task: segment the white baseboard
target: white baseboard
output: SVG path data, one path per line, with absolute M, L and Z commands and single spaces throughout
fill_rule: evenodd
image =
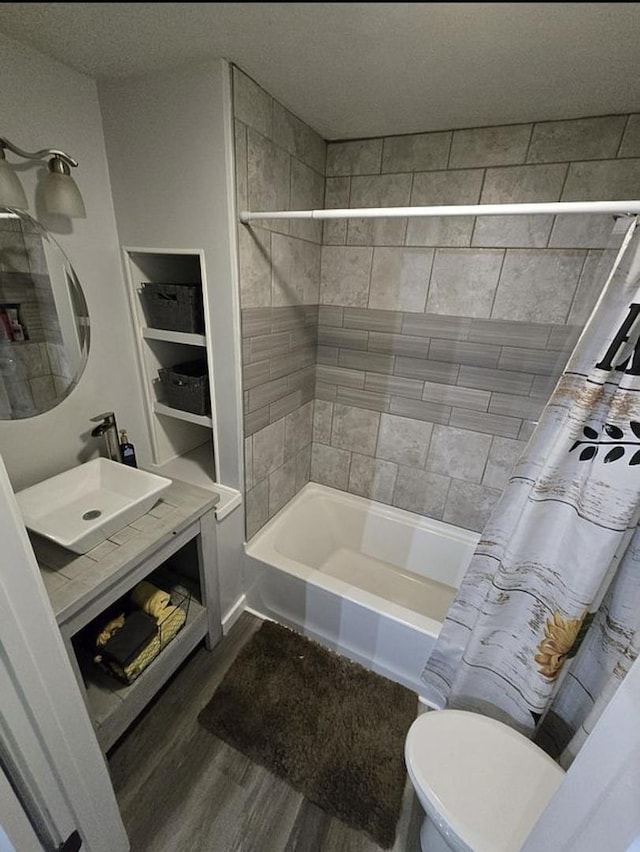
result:
M 246 609 L 246 595 L 242 594 L 224 615 L 222 619 L 222 625 L 223 635 L 227 635 L 230 630 Z
M 254 616 L 264 621 L 271 621 L 277 623 L 275 619 L 254 608 L 250 606 L 245 606 L 245 611 Z

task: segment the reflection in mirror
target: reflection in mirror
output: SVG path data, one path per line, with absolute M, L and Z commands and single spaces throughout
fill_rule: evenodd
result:
M 23 211 L 0 207 L 0 420 L 14 420 L 36 416 L 56 406 L 70 393 L 79 381 L 87 361 L 89 348 L 89 320 L 87 306 L 74 270 L 62 250 L 47 231 Z

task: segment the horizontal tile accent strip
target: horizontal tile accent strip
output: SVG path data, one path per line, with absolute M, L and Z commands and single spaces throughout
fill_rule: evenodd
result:
M 501 357 L 501 347 L 496 345 L 434 339 L 430 343 L 429 354 L 430 360 L 444 361 L 479 367 L 496 367 Z
M 456 364 L 437 361 L 433 361 L 414 358 L 400 357 L 396 357 L 394 371 L 397 375 L 422 379 L 426 381 L 454 384 L 457 379 L 460 367 Z
M 337 389 L 336 402 L 346 405 L 376 411 L 385 412 L 389 410 L 390 399 L 389 395 L 362 390 L 363 391 L 348 388 L 338 387 Z
M 449 421 L 452 409 L 448 406 L 422 401 L 393 396 L 389 410 L 390 413 L 405 417 L 446 425 Z
M 529 394 L 534 377 L 530 374 L 500 369 L 479 368 L 470 366 L 460 366 L 458 381 L 461 385 L 488 391 L 503 392 L 518 394 Z
M 485 391 L 462 387 L 436 383 L 425 382 L 422 397 L 426 401 L 443 403 L 452 406 L 456 406 L 484 411 L 488 408 L 491 397 L 490 393 Z
M 368 346 L 369 351 L 400 355 L 411 357 L 425 358 L 427 355 L 431 338 L 417 337 L 401 334 L 382 333 L 371 331 L 369 333 Z
M 543 324 L 519 322 L 512 322 L 504 320 L 484 319 L 472 319 L 468 337 L 470 342 L 495 344 L 498 340 L 502 346 L 517 346 L 536 349 L 546 349 L 552 326 Z
M 346 387 L 363 389 L 365 384 L 365 372 L 361 371 L 337 367 L 318 365 L 316 369 L 316 374 L 317 380 L 321 382 L 339 385 Z
M 423 391 L 423 383 L 420 381 L 386 374 L 372 373 L 366 373 L 365 386 L 366 390 L 420 399 Z
M 368 336 L 367 331 L 324 326 L 320 326 L 318 330 L 318 344 L 326 346 L 336 346 L 344 348 L 360 350 L 366 350 L 368 343 Z
M 491 434 L 509 438 L 517 438 L 521 427 L 521 420 L 515 418 L 471 411 L 467 409 L 456 408 L 451 412 L 450 425 L 469 430 Z
M 472 320 L 465 317 L 450 317 L 431 314 L 404 313 L 402 327 L 402 334 L 458 340 L 466 340 L 470 329 Z
M 382 354 L 376 354 L 368 352 L 360 352 L 349 350 L 342 350 L 339 355 L 338 363 L 340 367 L 344 367 L 359 370 L 369 370 L 373 372 L 384 373 L 393 373 L 393 357 Z
M 381 310 L 344 308 L 343 326 L 346 328 L 353 328 L 381 332 L 400 332 L 402 328 L 402 314 L 395 311 L 387 311 Z

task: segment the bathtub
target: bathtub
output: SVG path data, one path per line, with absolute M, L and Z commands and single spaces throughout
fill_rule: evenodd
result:
M 245 545 L 245 584 L 248 608 L 261 616 L 274 619 L 420 694 L 420 675 L 479 538 L 479 534 L 311 482 Z

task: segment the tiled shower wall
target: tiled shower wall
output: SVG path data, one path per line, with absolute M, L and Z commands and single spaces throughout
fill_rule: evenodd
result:
M 311 479 L 473 530 L 481 530 L 561 371 L 602 283 L 613 220 L 611 216 L 501 216 L 480 218 L 340 220 L 325 223 L 321 273 L 316 397 Z M 640 115 L 524 124 L 329 143 L 327 156 L 325 207 L 351 207 L 631 199 L 640 195 Z
M 253 534 L 308 482 L 310 475 L 322 232 L 318 222 L 280 220 L 254 223 L 250 228 L 239 225 L 239 259 L 243 357 L 246 510 L 247 538 Z M 322 139 L 237 68 L 233 72 L 236 151 L 237 209 L 263 210 L 313 208 L 323 207 L 326 145 Z
M 239 227 L 244 380 L 247 537 L 253 534 L 310 479 L 474 530 L 481 530 L 539 416 L 604 280 L 613 219 L 608 216 L 503 216 L 480 218 L 342 220 L 324 223 L 289 220 L 259 222 Z M 254 210 L 640 198 L 640 115 L 616 116 L 410 135 L 327 144 L 238 69 L 234 71 L 238 208 Z
M 61 389 L 69 384 L 69 368 L 66 362 L 59 321 L 40 233 L 26 222 L 6 217 L 0 221 L 0 306 L 17 306 L 25 337 L 24 341 L 0 341 L 0 418 L 8 419 L 32 416 L 51 407 Z
M 474 530 L 481 530 L 562 369 L 602 284 L 613 217 L 585 215 L 342 220 L 325 223 L 320 290 L 316 399 L 311 479 Z M 331 143 L 327 153 L 326 207 L 357 207 L 626 199 L 640 196 L 640 115 L 524 124 Z

